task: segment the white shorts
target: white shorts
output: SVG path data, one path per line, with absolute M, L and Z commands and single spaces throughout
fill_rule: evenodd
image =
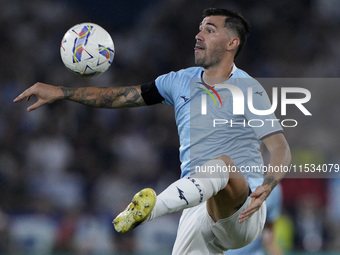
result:
M 172 255 L 222 255 L 227 249 L 236 249 L 245 246 L 257 238 L 261 233 L 265 224 L 266 214 L 266 206 L 264 202 L 260 209 L 252 215 L 249 219 L 242 223 L 239 223 L 238 216 L 243 210 L 249 206 L 252 199 L 249 196 L 241 208 L 230 217 L 222 219 L 215 223 L 207 212 L 206 206 L 206 202 L 192 208 L 186 209 L 184 210 L 180 219 L 177 235 L 173 250 Z

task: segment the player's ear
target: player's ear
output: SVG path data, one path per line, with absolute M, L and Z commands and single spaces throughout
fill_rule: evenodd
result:
M 227 50 L 229 51 L 236 50 L 238 47 L 240 43 L 240 39 L 236 37 L 231 37 L 228 42 L 227 45 Z

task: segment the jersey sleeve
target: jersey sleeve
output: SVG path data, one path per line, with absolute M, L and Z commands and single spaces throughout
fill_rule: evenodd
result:
M 266 110 L 271 109 L 272 105 L 266 92 L 264 88 L 257 82 L 252 82 L 251 89 L 244 92 L 247 96 L 245 106 L 245 116 L 248 122 L 248 125 L 252 127 L 256 135 L 259 139 L 263 139 L 266 137 L 276 133 L 282 133 L 283 131 L 282 127 L 274 113 L 263 115 L 255 112 L 255 110 L 259 110 L 262 114 Z M 252 103 L 249 102 L 249 97 L 252 97 Z M 251 109 L 249 105 L 252 105 L 254 109 Z
M 174 85 L 177 78 L 177 73 L 175 72 L 170 72 L 170 73 L 159 76 L 155 81 L 156 86 L 160 94 L 164 99 L 164 103 L 169 105 L 174 106 L 174 101 L 173 96 L 172 94 Z

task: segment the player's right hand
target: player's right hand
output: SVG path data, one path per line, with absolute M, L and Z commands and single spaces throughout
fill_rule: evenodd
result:
M 260 185 L 262 186 L 258 186 L 255 191 L 250 194 L 250 196 L 252 199 L 251 204 L 244 210 L 239 214 L 239 222 L 241 223 L 245 221 L 253 215 L 254 213 L 260 209 L 262 205 L 265 200 L 269 195 L 271 191 L 269 187 L 268 189 L 268 185 Z
M 37 101 L 33 104 L 28 107 L 27 110 L 28 112 L 34 110 L 43 105 L 51 103 L 59 99 L 63 98 L 64 95 L 60 87 L 50 85 L 38 82 L 26 90 L 13 100 L 14 103 L 19 102 L 26 98 L 28 102 L 34 94 L 37 98 Z

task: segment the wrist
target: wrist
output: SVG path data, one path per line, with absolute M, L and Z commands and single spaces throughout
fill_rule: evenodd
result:
M 264 189 L 266 193 L 270 194 L 273 188 L 274 187 L 272 187 L 268 184 L 262 184 L 262 186 Z
M 72 97 L 73 96 L 76 89 L 77 88 L 72 88 L 60 86 L 59 88 L 61 89 L 61 93 L 59 99 L 68 99 Z
M 262 186 L 266 189 L 264 190 L 269 191 L 269 193 L 273 190 L 278 183 L 278 181 L 272 176 L 266 176 L 262 184 Z

